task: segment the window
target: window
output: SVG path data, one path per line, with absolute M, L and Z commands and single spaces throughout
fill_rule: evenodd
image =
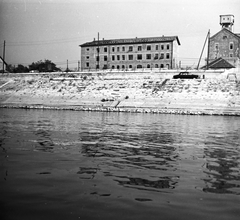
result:
M 125 55 L 122 55 L 122 60 L 125 60 Z
M 217 43 L 215 43 L 215 50 L 218 50 L 219 48 L 219 44 Z
M 233 50 L 233 45 L 232 41 L 229 45 L 229 49 L 232 50 Z
M 151 45 L 147 45 L 147 50 L 151 50 Z
M 86 67 L 89 67 L 89 63 L 87 61 L 86 63 Z
M 104 56 L 104 61 L 107 61 L 107 56 Z
M 151 54 L 146 54 L 146 59 L 149 59 L 147 60 L 151 59 Z
M 164 68 L 164 64 L 162 64 L 161 63 L 160 68 Z
M 128 59 L 131 60 L 133 60 L 133 55 L 128 55 Z
M 100 60 L 99 56 L 96 56 L 96 61 L 99 61 Z
M 137 67 L 137 69 L 143 68 L 142 65 L 138 64 Z
M 159 58 L 159 56 L 157 52 L 154 57 L 155 60 Z
M 155 48 L 155 50 L 158 50 L 159 49 L 159 45 L 156 45 Z
M 122 51 L 124 52 L 125 51 L 125 47 L 122 47 Z
M 96 69 L 99 69 L 99 65 L 96 65 Z
M 86 51 L 89 51 L 89 48 L 86 48 Z
M 142 51 L 142 46 L 138 46 L 138 51 Z
M 158 68 L 158 64 L 155 64 L 155 68 Z
M 103 69 L 107 69 L 107 65 L 105 64 L 104 63 Z
M 170 45 L 168 43 L 167 45 L 167 50 L 171 49 L 170 48 Z
M 129 51 L 133 51 L 133 46 L 129 46 Z
M 122 65 L 122 69 L 125 69 L 125 65 Z
M 112 69 L 115 69 L 115 66 L 113 64 Z
M 233 54 L 231 53 L 230 52 L 229 57 L 233 57 Z
M 107 47 L 105 47 L 104 50 L 104 52 L 107 52 Z
M 119 46 L 118 48 L 117 46 L 117 52 L 121 51 L 120 50 Z
M 161 48 L 161 50 L 164 50 L 164 45 L 162 43 Z
M 86 59 L 89 59 L 89 56 L 86 56 Z
M 112 52 L 115 52 L 115 48 L 113 46 L 112 48 Z
M 164 59 L 164 53 L 161 53 L 160 55 L 160 59 Z
M 166 55 L 166 59 L 170 59 L 170 54 L 168 52 Z
M 129 65 L 129 69 L 133 68 L 132 67 L 132 65 Z
M 150 68 L 151 67 L 150 64 L 147 64 L 147 68 Z
M 96 51 L 99 52 L 100 52 L 100 48 L 96 48 Z
M 115 59 L 115 56 L 113 54 L 112 56 L 112 61 L 116 60 Z
M 223 36 L 224 41 L 226 38 L 227 40 L 227 36 Z
M 120 55 L 117 55 L 117 60 L 120 60 Z
M 137 54 L 137 60 L 142 60 L 142 54 Z
M 117 69 L 120 69 L 120 67 L 121 66 L 117 65 Z

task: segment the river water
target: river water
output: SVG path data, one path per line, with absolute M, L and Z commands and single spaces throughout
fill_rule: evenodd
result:
M 240 117 L 202 116 L 100 112 L 84 112 L 43 110 L 0 109 L 0 219 L 22 219 L 26 220 L 55 219 L 102 219 L 126 220 L 131 219 L 173 219 L 236 220 L 240 218 Z

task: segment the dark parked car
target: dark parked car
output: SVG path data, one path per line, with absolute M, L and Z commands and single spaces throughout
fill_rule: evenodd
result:
M 184 71 L 186 72 L 181 72 L 178 74 L 173 76 L 173 79 L 195 79 L 199 78 L 199 76 L 194 74 L 188 73 L 190 72 Z

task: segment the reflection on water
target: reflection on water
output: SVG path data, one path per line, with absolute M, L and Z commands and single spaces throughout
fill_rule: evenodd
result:
M 239 188 L 240 186 L 239 164 L 240 158 L 240 145 L 238 141 L 230 143 L 225 142 L 225 137 L 216 137 L 214 141 L 218 143 L 217 147 L 214 142 L 206 142 L 206 146 L 209 147 L 205 149 L 205 153 L 208 159 L 206 165 L 207 170 L 205 172 L 208 178 L 204 179 L 206 186 L 203 190 L 206 192 L 219 193 L 225 193 L 223 194 L 231 193 L 235 194 L 240 195 L 240 190 L 235 191 L 235 189 Z
M 178 153 L 173 145 L 174 139 L 170 133 L 157 133 L 157 132 L 141 134 L 136 133 L 132 134 L 116 133 L 110 131 L 100 132 L 101 133 L 91 132 L 82 132 L 80 135 L 82 142 L 82 154 L 88 157 L 96 157 L 101 159 L 104 158 L 108 168 L 113 170 L 118 169 L 122 170 L 129 168 L 133 173 L 138 171 L 145 172 L 152 172 L 152 177 L 146 176 L 146 178 L 141 178 L 142 175 L 138 176 L 116 175 L 115 172 L 104 172 L 104 175 L 114 177 L 112 181 L 116 181 L 120 185 L 125 187 L 139 189 L 139 190 L 156 191 L 160 189 L 169 188 L 174 189 L 180 176 L 161 176 L 160 172 L 172 170 L 176 170 L 175 164 L 179 158 Z M 96 168 L 85 168 L 84 170 L 90 171 L 96 173 Z M 155 181 L 150 179 L 154 177 Z
M 35 150 L 39 151 L 50 152 L 54 152 L 54 144 L 51 138 L 51 131 L 53 127 L 50 120 L 43 119 L 43 120 L 34 121 L 30 121 L 28 124 L 32 127 L 33 127 L 33 132 L 36 136 L 35 140 L 36 142 L 35 146 Z
M 124 186 L 126 187 L 130 187 L 141 190 L 154 191 L 158 192 L 157 191 L 157 189 L 161 189 L 168 188 L 174 189 L 177 182 L 176 181 L 172 181 L 169 177 L 165 177 L 161 180 L 151 181 L 151 180 L 139 178 L 127 178 L 129 179 L 125 181 L 123 180 L 116 180 L 119 184 Z
M 160 215 L 165 219 L 238 219 L 240 214 L 238 206 L 240 199 L 240 118 L 234 117 L 190 116 L 172 115 L 154 115 L 86 112 L 22 110 L 5 110 L 1 109 L 0 130 L 1 169 L 0 192 L 4 197 L 0 202 L 7 202 L 5 217 L 12 219 L 17 216 L 8 210 L 14 209 L 26 219 L 38 219 L 38 214 L 44 212 L 46 218 L 71 219 L 82 217 L 86 219 L 122 219 L 144 219 L 148 218 L 155 219 Z M 29 210 L 29 214 L 24 214 L 22 210 Z M 48 212 L 49 208 L 53 210 L 58 209 L 52 213 Z M 31 202 L 32 206 L 26 206 L 27 202 Z M 139 208 L 139 202 L 143 205 Z M 188 215 L 184 215 L 187 209 Z

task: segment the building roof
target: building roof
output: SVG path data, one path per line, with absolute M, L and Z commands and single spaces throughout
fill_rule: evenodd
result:
M 234 36 L 240 40 L 240 34 L 236 34 L 225 28 L 222 29 L 211 37 L 209 38 L 213 38 L 220 33 L 220 32 L 225 31 Z
M 224 59 L 220 57 L 213 61 L 208 64 L 208 68 L 213 69 L 226 69 L 235 68 L 235 67 Z M 202 69 L 206 69 L 207 65 L 206 65 L 201 68 Z
M 173 42 L 171 41 L 177 40 L 178 45 L 180 45 L 180 40 L 179 42 L 178 36 L 164 36 L 160 37 L 152 37 L 142 38 L 138 38 L 120 39 L 100 40 L 96 40 L 79 45 L 79 46 L 83 47 L 96 46 L 113 45 L 118 45 L 133 44 L 150 43 L 168 42 Z

